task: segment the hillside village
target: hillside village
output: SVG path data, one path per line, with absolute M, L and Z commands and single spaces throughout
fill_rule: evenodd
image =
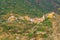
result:
M 47 14 L 42 16 L 43 17 L 37 18 L 38 17 L 34 18 L 30 18 L 28 15 L 24 16 L 15 17 L 13 14 L 10 14 L 10 16 L 7 21 L 10 22 L 17 21 L 18 19 L 23 20 L 30 21 L 34 23 L 38 23 L 42 22 L 47 18 L 53 18 L 54 16 L 54 12 L 50 13 Z
M 60 0 L 0 0 L 0 40 L 60 40 Z
M 45 40 L 46 38 L 45 37 L 50 37 L 48 36 L 50 34 L 49 32 L 50 32 L 50 30 L 52 30 L 52 28 L 51 27 L 53 26 L 51 25 L 52 23 L 50 22 L 52 19 L 55 18 L 55 13 L 53 12 L 43 15 L 42 17 L 39 18 L 37 17 L 36 18 L 32 18 L 27 15 L 26 16 L 21 16 L 21 15 L 14 14 L 12 13 L 12 14 L 7 14 L 2 16 L 3 20 L 6 20 L 1 23 L 0 26 L 4 26 L 0 28 L 0 32 L 1 32 L 0 39 L 2 39 L 5 40 L 6 38 L 11 37 L 11 38 L 8 39 L 8 40 L 35 40 L 36 39 L 36 40 Z M 35 35 L 36 35 L 36 38 L 35 38 Z M 46 23 L 48 23 L 47 25 Z M 3 32 L 5 30 L 5 32 Z M 6 36 L 5 38 L 4 36 Z M 42 38 L 39 38 L 42 37 Z M 7 28 L 5 29 L 5 28 Z M 8 32 L 6 33 L 6 32 Z M 39 35 L 41 35 L 39 36 Z M 44 36 L 46 36 L 44 37 Z M 16 37 L 14 38 L 14 37 Z M 5 28 L 4 28 L 5 27 Z M 48 31 L 49 31 L 49 32 Z M 4 34 L 4 35 L 3 34 Z M 47 35 L 48 34 L 48 35 Z M 3 36 L 2 36 L 3 35 Z M 12 36 L 12 37 L 11 36 Z M 4 37 L 4 38 L 3 37 Z M 21 38 L 20 38 L 21 37 Z M 29 38 L 28 38 L 29 37 Z

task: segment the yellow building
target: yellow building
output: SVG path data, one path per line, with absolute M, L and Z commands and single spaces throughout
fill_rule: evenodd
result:
M 26 20 L 30 20 L 30 17 L 28 16 L 24 16 L 25 21 Z
M 53 18 L 54 14 L 54 12 L 52 12 L 48 14 L 47 17 L 48 18 Z

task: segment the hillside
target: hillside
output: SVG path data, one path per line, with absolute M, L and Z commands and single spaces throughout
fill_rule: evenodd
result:
M 12 11 L 12 12 L 17 13 L 22 15 L 25 14 L 36 16 L 38 17 L 46 13 L 53 11 L 56 11 L 54 12 L 58 11 L 59 6 L 60 7 L 59 3 L 60 5 L 60 1 L 58 0 L 44 0 L 46 1 L 42 0 L 0 0 L 0 5 L 1 3 L 0 8 L 0 14 L 5 14 Z
M 59 16 L 60 12 L 60 0 L 0 0 L 0 40 L 60 40 L 60 14 Z

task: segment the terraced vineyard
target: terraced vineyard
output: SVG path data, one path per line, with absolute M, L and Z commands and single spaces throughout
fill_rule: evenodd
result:
M 59 10 L 60 12 L 60 0 L 0 0 L 0 40 L 60 40 L 60 29 L 59 31 L 60 27 L 60 17 L 59 19 L 60 15 L 57 14 L 60 14 Z

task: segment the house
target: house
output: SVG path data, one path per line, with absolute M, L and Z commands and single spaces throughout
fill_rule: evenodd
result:
M 45 19 L 44 15 L 43 17 L 39 18 L 37 18 L 37 17 L 32 19 L 31 17 L 30 21 L 34 23 L 39 23 L 44 21 Z
M 8 22 L 12 22 L 16 20 L 16 17 L 12 15 L 12 17 L 11 15 L 8 19 Z
M 26 15 L 27 16 L 24 16 L 25 21 L 26 20 L 30 20 L 30 17 Z
M 47 18 L 53 18 L 55 13 L 54 12 L 50 12 L 52 13 L 47 14 Z

